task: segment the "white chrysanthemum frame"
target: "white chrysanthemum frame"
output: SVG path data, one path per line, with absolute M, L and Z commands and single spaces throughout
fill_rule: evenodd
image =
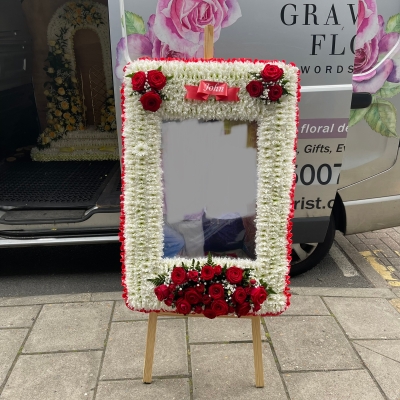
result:
M 181 258 L 163 258 L 163 217 L 162 206 L 163 196 L 161 158 L 161 130 L 162 120 L 193 119 L 258 121 L 258 174 L 256 232 L 256 260 L 213 258 L 215 264 L 253 268 L 255 276 L 264 280 L 276 294 L 270 294 L 257 315 L 275 315 L 284 311 L 289 305 L 288 275 L 291 257 L 291 220 L 293 216 L 294 176 L 297 136 L 299 87 L 299 73 L 296 65 L 275 61 L 226 60 L 163 60 L 141 59 L 125 66 L 125 76 L 122 88 L 123 152 L 121 212 L 121 242 L 124 295 L 127 306 L 133 310 L 145 312 L 176 311 L 157 300 L 154 291 L 154 285 L 147 280 L 163 273 L 170 273 L 174 266 L 189 260 Z M 278 65 L 284 72 L 285 78 L 288 82 L 285 87 L 291 95 L 283 96 L 280 103 L 266 104 L 258 99 L 250 97 L 245 86 L 253 79 L 250 73 L 259 73 L 267 63 Z M 160 67 L 165 76 L 172 76 L 163 90 L 166 98 L 157 112 L 145 111 L 139 99 L 141 95 L 132 90 L 131 78 L 126 75 L 141 71 L 153 70 Z M 198 85 L 201 80 L 224 82 L 231 87 L 239 87 L 239 102 L 216 101 L 212 98 L 206 101 L 185 100 L 185 85 Z M 200 263 L 204 264 L 207 258 L 200 258 Z

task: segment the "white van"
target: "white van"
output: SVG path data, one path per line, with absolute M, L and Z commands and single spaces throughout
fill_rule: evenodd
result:
M 244 0 L 224 0 L 187 2 L 187 9 L 177 7 L 177 0 L 126 0 L 105 2 L 79 1 L 73 2 L 32 0 L 20 2 L 3 0 L 0 5 L 0 36 L 1 40 L 0 69 L 1 128 L 0 133 L 0 247 L 112 242 L 118 240 L 120 182 L 119 155 L 120 109 L 119 88 L 125 62 L 142 56 L 190 58 L 202 56 L 202 26 L 212 22 L 215 32 L 215 57 L 222 58 L 278 59 L 295 62 L 301 71 L 302 96 L 300 107 L 295 204 L 292 275 L 301 273 L 315 266 L 330 249 L 336 229 L 348 234 L 400 225 L 400 163 L 398 155 L 400 125 L 396 117 L 396 109 L 400 109 L 400 8 L 398 1 L 363 0 L 346 2 L 317 0 L 312 3 Z M 247 146 L 254 144 L 254 130 L 248 127 Z

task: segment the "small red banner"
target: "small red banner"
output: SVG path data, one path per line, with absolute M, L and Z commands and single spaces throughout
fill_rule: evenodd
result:
M 207 81 L 201 80 L 199 86 L 184 85 L 187 91 L 185 98 L 187 99 L 207 101 L 210 95 L 214 95 L 217 101 L 239 101 L 238 94 L 240 88 L 236 87 L 230 88 L 226 83 L 220 82 Z

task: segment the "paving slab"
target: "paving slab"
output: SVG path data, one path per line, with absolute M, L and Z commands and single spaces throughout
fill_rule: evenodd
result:
M 81 294 L 72 294 L 50 295 L 37 296 L 15 297 L 0 297 L 0 306 L 9 306 L 45 304 L 56 303 L 81 302 L 86 302 L 90 301 L 91 293 L 85 293 Z
M 222 344 L 190 345 L 191 354 L 193 381 L 193 400 L 225 399 L 246 400 L 250 399 L 255 400 L 286 400 L 287 398 L 281 379 L 278 373 L 274 359 L 268 343 L 263 343 L 263 357 L 265 388 L 255 388 L 254 364 L 252 344 L 248 343 L 232 343 L 230 344 Z
M 287 317 L 272 317 L 266 318 L 267 327 L 280 364 L 283 371 L 314 370 L 345 369 L 354 369 L 361 368 L 361 364 L 357 356 L 343 334 L 333 317 L 323 316 L 289 316 Z
M 219 318 L 212 320 L 205 318 L 188 318 L 189 336 L 190 343 L 197 342 L 219 342 L 242 341 L 252 341 L 252 324 L 250 319 L 228 318 Z M 264 332 L 262 330 L 261 335 L 262 339 L 266 339 Z
M 120 321 L 141 320 L 147 320 L 148 318 L 148 314 L 134 311 L 130 310 L 125 304 L 126 303 L 122 300 L 116 302 L 115 305 L 113 317 L 113 321 Z
M 103 348 L 110 319 L 113 302 L 96 302 L 94 303 L 83 303 L 49 304 L 45 305 L 42 310 L 23 349 L 23 353 L 59 351 L 98 349 Z
M 346 254 L 354 263 L 359 271 L 372 283 L 375 288 L 387 288 L 387 284 L 385 280 L 381 277 L 379 273 L 374 270 L 369 263 L 359 252 L 368 250 L 367 246 L 363 244 L 351 244 L 347 238 L 343 236 L 341 232 L 337 231 L 335 237 L 336 242 Z M 356 249 L 357 246 L 365 246 L 362 248 Z M 362 243 L 362 240 L 359 241 Z
M 112 399 L 125 400 L 139 399 L 176 400 L 190 400 L 189 380 L 185 378 L 181 379 L 156 379 L 150 384 L 144 384 L 141 380 L 131 381 L 127 380 L 121 381 L 110 381 L 100 382 L 97 391 L 96 400 L 108 400 Z
M 384 400 L 384 398 L 366 370 L 353 370 L 351 371 L 337 371 L 315 372 L 300 373 L 284 374 L 283 376 L 288 388 L 292 400 L 339 400 L 343 399 L 350 400 Z
M 362 359 L 377 381 L 389 400 L 400 400 L 400 340 L 373 340 L 371 341 L 355 341 L 355 347 Z
M 400 315 L 389 303 L 386 299 L 370 298 L 356 299 L 358 298 L 323 298 L 349 337 L 353 339 L 400 339 Z
M 122 298 L 122 291 L 117 291 L 119 292 L 104 292 L 92 293 L 91 296 L 91 301 L 108 301 L 121 300 Z
M 10 369 L 26 336 L 28 332 L 28 329 L 11 329 L 9 330 L 0 330 L 0 386 L 3 384 L 8 372 Z
M 29 327 L 32 325 L 38 314 L 41 306 L 36 306 L 4 307 L 0 307 L 0 328 L 21 327 Z
M 323 287 L 319 288 L 315 287 L 303 287 L 301 291 L 302 295 L 318 296 L 341 297 L 349 297 L 362 298 L 366 297 L 373 298 L 394 298 L 397 296 L 390 289 L 386 288 L 335 288 Z
M 393 299 L 389 301 L 396 310 L 400 313 L 400 299 L 398 298 L 394 299 Z
M 18 360 L 9 378 L 1 396 L 1 400 L 70 400 L 93 399 L 93 394 L 102 353 L 98 351 L 95 352 L 57 353 L 53 354 L 21 355 Z
M 330 313 L 323 302 L 320 297 L 314 296 L 291 296 L 291 304 L 289 308 L 281 316 L 296 315 L 330 315 Z
M 101 374 L 101 379 L 110 379 L 141 378 L 143 371 L 143 364 L 145 348 L 145 342 L 147 330 L 147 321 L 134 321 L 132 322 L 113 322 L 111 328 Z M 188 375 L 188 370 L 187 361 L 186 330 L 185 319 L 169 319 L 161 320 L 157 321 L 156 343 L 153 370 L 153 376 Z

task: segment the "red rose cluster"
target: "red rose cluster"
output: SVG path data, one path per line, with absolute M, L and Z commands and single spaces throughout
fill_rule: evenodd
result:
M 160 108 L 162 101 L 162 96 L 160 92 L 163 89 L 167 82 L 166 76 L 159 70 L 151 70 L 147 72 L 140 71 L 130 75 L 132 84 L 132 89 L 137 92 L 141 93 L 140 102 L 142 103 L 143 109 L 148 111 L 155 112 Z
M 250 313 L 259 311 L 268 295 L 266 288 L 258 283 L 256 279 L 250 277 L 250 269 L 243 269 L 233 266 L 228 268 L 206 263 L 202 266 L 188 268 L 184 266 L 174 266 L 169 280 L 166 275 L 159 278 L 165 278 L 165 282 L 157 286 L 154 291 L 159 301 L 163 301 L 168 306 L 175 307 L 177 312 L 185 315 L 192 312 L 202 314 L 206 317 L 212 319 L 218 316 L 230 314 L 235 314 L 239 317 Z
M 288 94 L 284 87 L 285 83 L 283 69 L 275 65 L 271 64 L 266 64 L 263 70 L 259 74 L 254 74 L 255 80 L 250 81 L 246 87 L 247 91 L 251 97 L 260 98 L 265 101 L 277 102 L 281 98 L 283 94 Z M 266 94 L 263 92 L 266 91 Z

